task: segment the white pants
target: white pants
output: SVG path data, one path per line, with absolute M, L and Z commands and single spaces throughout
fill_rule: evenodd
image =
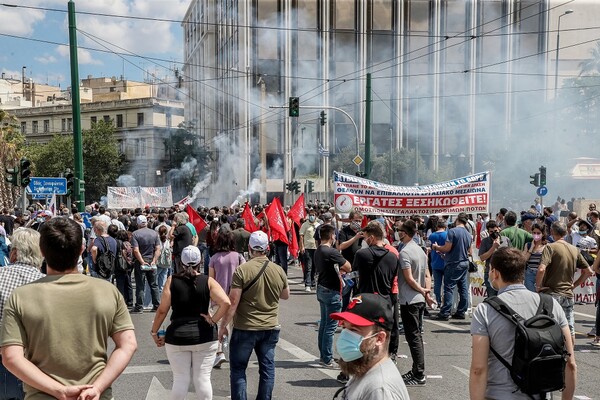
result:
M 173 385 L 170 400 L 182 400 L 186 398 L 191 378 L 194 385 L 197 399 L 206 400 L 211 400 L 213 392 L 210 379 L 218 344 L 218 341 L 214 341 L 197 345 L 181 346 L 166 344 L 165 346 L 168 359 L 173 372 Z

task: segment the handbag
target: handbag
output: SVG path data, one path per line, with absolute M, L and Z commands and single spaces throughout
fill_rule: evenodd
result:
M 478 271 L 478 267 L 476 263 L 471 259 L 473 258 L 469 258 L 468 261 L 469 262 L 468 271 L 470 273 L 474 273 Z

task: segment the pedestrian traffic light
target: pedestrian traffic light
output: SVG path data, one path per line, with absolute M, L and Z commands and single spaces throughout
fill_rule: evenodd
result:
M 19 186 L 19 171 L 18 167 L 13 167 L 15 168 L 5 168 L 5 174 L 6 172 L 5 181 L 15 186 Z
M 545 166 L 541 166 L 539 169 L 540 173 L 539 172 L 540 178 L 539 182 L 540 186 L 546 186 L 546 168 Z
M 71 197 L 74 193 L 74 174 L 69 170 L 71 169 L 67 169 L 65 172 L 65 177 L 67 180 L 67 191 L 66 195 Z
M 289 97 L 289 116 L 292 117 L 298 117 L 299 115 L 300 102 L 299 97 Z
M 31 178 L 30 180 L 31 171 L 30 169 L 31 163 L 28 159 L 24 158 L 23 157 L 20 161 L 20 184 L 23 188 L 29 185 Z
M 320 125 L 323 126 L 326 124 L 326 115 L 325 111 L 321 111 L 320 116 Z
M 306 192 L 308 193 L 312 193 L 314 190 L 314 182 L 309 180 L 307 180 L 306 185 L 307 183 Z
M 535 174 L 530 176 L 531 179 L 530 184 L 534 185 L 535 187 L 539 187 L 540 185 L 540 173 L 535 173 Z

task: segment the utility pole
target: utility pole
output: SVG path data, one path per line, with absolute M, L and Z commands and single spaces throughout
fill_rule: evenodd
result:
M 266 177 L 267 169 L 266 132 L 265 113 L 262 109 L 259 130 L 259 146 L 261 167 L 260 184 L 261 182 L 260 203 L 265 205 L 267 201 L 267 183 L 266 185 L 267 175 Z M 264 107 L 266 100 L 266 85 L 264 80 L 261 76 L 257 84 L 260 84 L 261 102 L 261 106 Z
M 366 177 L 369 177 L 371 169 L 371 110 L 372 106 L 371 91 L 371 73 L 367 73 L 366 80 L 366 99 L 365 122 L 365 173 Z
M 71 97 L 73 126 L 74 148 L 74 164 L 76 183 L 74 190 L 77 203 L 77 207 L 79 212 L 85 211 L 85 202 L 84 179 L 82 142 L 80 100 L 79 83 L 76 28 L 75 5 L 74 0 L 69 0 L 68 5 L 69 38 L 70 56 L 71 80 Z

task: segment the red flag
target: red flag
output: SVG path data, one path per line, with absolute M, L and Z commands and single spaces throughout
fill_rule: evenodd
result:
M 289 245 L 288 249 L 293 258 L 298 258 L 299 247 L 296 235 L 296 230 L 294 226 L 292 226 L 291 231 L 291 242 Z
M 254 218 L 250 209 L 249 205 L 250 204 L 246 202 L 244 209 L 242 213 L 242 218 L 244 219 L 245 223 L 245 230 L 246 230 L 251 233 L 257 231 L 258 229 L 255 223 Z
M 283 211 L 282 205 L 277 197 L 275 197 L 272 202 L 265 210 L 268 219 L 268 223 L 271 231 L 272 241 L 279 240 L 287 244 L 289 244 L 287 233 L 289 229 L 286 217 Z
M 306 210 L 305 203 L 304 194 L 301 194 L 298 198 L 294 204 L 290 209 L 287 216 L 291 219 L 299 226 L 301 225 L 300 220 L 306 217 Z
M 186 204 L 186 211 L 189 216 L 189 221 L 196 229 L 198 235 L 201 231 L 208 226 L 206 222 L 204 220 L 197 212 L 197 211 L 188 204 L 187 206 Z

